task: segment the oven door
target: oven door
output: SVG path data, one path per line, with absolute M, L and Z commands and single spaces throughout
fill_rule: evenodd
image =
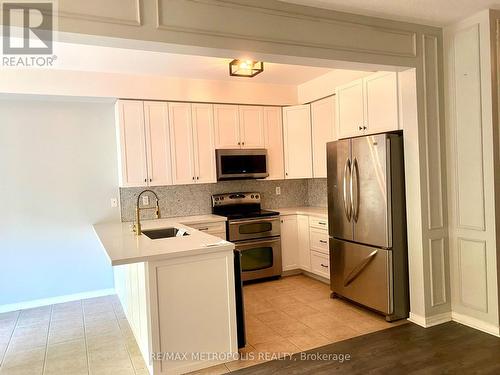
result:
M 280 220 L 278 215 L 274 217 L 266 218 L 260 218 L 237 220 L 230 220 L 228 233 L 229 235 L 229 242 L 254 239 L 268 237 L 280 236 Z
M 274 238 L 257 240 L 240 242 L 235 244 L 236 250 L 240 251 L 241 255 L 241 262 L 242 280 L 245 281 L 271 277 L 280 276 L 282 267 L 281 254 L 281 242 L 280 237 Z

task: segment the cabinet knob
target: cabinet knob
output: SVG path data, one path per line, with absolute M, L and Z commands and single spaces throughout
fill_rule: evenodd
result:
M 364 129 L 363 128 L 362 126 L 359 126 L 359 129 L 360 131 Z
M 193 175 L 192 180 L 195 180 L 195 176 L 194 177 Z
M 363 126 L 363 129 L 366 130 L 368 128 L 365 126 Z
M 286 171 L 285 175 L 288 176 L 288 173 Z
M 199 180 L 199 176 L 197 176 L 196 179 Z
M 145 177 L 144 182 L 147 182 L 147 179 Z
M 150 177 L 149 181 L 152 182 L 152 179 Z
M 242 142 L 242 145 L 245 145 L 245 142 Z
M 238 145 L 241 145 L 241 142 L 238 142 Z

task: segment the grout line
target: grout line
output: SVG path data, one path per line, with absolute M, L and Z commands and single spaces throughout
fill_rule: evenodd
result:
M 129 350 L 128 346 L 126 342 L 126 339 L 124 339 L 124 336 L 122 328 L 119 323 L 115 308 L 114 303 L 111 303 L 111 304 L 115 318 L 121 333 L 122 338 L 124 342 L 125 347 L 127 351 L 129 358 L 130 361 L 135 374 L 137 374 L 137 369 L 136 369 Z M 134 337 L 134 342 L 135 340 L 135 335 Z M 127 324 L 129 324 L 128 322 L 127 320 Z M 142 354 L 141 357 L 142 359 Z
M 83 300 L 80 300 L 82 316 L 83 323 L 84 337 L 85 350 L 86 354 L 87 362 L 87 373 L 90 375 L 90 358 L 88 350 L 87 336 L 86 327 L 85 311 L 84 306 Z
M 21 310 L 19 310 L 16 319 L 16 321 L 13 328 L 8 341 L 7 345 L 3 354 L 1 358 L 0 356 L 0 367 L 2 366 L 7 354 L 9 348 L 16 329 L 18 324 L 21 313 Z
M 53 309 L 53 305 L 50 306 L 50 311 L 49 322 L 47 330 L 47 336 L 46 340 L 44 357 L 42 369 L 42 375 L 45 373 L 47 361 L 48 345 L 50 330 L 52 321 Z

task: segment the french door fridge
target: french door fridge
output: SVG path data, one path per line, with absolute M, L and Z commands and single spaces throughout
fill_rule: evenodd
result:
M 389 321 L 407 317 L 409 310 L 406 221 L 404 178 L 403 141 L 401 132 L 396 132 L 341 140 L 328 143 L 327 149 L 328 203 L 330 246 L 330 256 L 331 288 L 333 295 L 343 297 L 384 314 Z

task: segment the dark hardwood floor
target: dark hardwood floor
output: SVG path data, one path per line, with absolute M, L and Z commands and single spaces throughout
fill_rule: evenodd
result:
M 500 374 L 500 338 L 481 332 L 454 322 L 452 322 L 425 329 L 413 324 L 407 324 L 332 344 L 295 355 L 290 359 L 272 361 L 237 371 L 237 374 L 337 374 L 461 374 Z M 350 355 L 351 359 L 341 362 L 330 359 L 320 360 L 302 359 L 305 354 L 338 354 Z

